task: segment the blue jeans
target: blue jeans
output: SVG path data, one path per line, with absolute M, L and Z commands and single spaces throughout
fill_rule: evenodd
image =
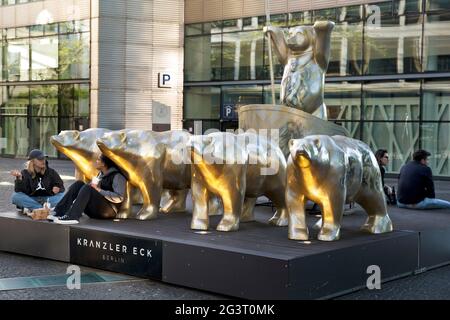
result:
M 438 199 L 432 198 L 426 198 L 420 202 L 416 204 L 403 204 L 397 201 L 397 205 L 399 208 L 418 209 L 450 209 L 450 202 L 445 200 Z
M 59 201 L 63 198 L 64 194 L 63 192 L 57 194 L 53 196 L 43 197 L 33 197 L 29 196 L 24 193 L 20 192 L 15 192 L 12 196 L 12 203 L 18 207 L 23 208 L 27 208 L 31 210 L 38 209 L 43 207 L 42 203 L 45 203 L 48 199 L 52 208 L 56 206 Z

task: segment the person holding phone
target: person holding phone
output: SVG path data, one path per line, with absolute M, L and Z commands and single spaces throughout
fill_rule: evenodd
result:
M 101 154 L 97 159 L 95 164 L 96 168 L 100 171 L 98 176 L 91 181 L 88 185 L 82 181 L 77 181 L 71 185 L 66 194 L 54 209 L 54 215 L 49 215 L 48 219 L 60 224 L 77 224 L 83 213 L 87 214 L 90 218 L 105 219 L 110 219 L 114 218 L 119 210 L 124 198 L 126 186 L 126 179 L 119 170 L 112 160 Z
M 46 157 L 41 150 L 35 149 L 29 153 L 28 160 L 25 164 L 25 169 L 21 171 L 17 170 L 13 170 L 9 173 L 15 178 L 15 186 L 11 201 L 24 213 L 30 212 L 36 209 L 42 208 L 44 203 L 49 202 L 51 207 L 55 207 L 59 201 L 64 197 L 64 184 L 59 174 L 53 169 L 49 167 Z

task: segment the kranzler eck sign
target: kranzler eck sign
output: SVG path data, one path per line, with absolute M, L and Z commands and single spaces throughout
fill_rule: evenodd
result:
M 92 230 L 80 230 L 73 228 L 70 232 L 70 249 L 71 263 L 102 269 L 144 277 L 162 279 L 162 242 L 159 240 L 137 238 Z

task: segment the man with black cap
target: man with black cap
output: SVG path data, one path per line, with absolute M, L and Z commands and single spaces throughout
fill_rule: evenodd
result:
M 55 207 L 57 203 L 61 200 L 64 195 L 64 185 L 62 180 L 58 173 L 53 169 L 48 167 L 48 162 L 44 154 L 41 150 L 35 149 L 29 153 L 28 160 L 25 165 L 25 169 L 21 171 L 17 170 L 11 171 L 11 175 L 15 177 L 15 191 L 12 196 L 12 203 L 25 212 L 41 208 L 45 202 L 49 201 L 51 208 Z
M 425 150 L 416 150 L 413 155 L 413 160 L 403 166 L 400 171 L 398 186 L 397 206 L 401 208 L 418 209 L 450 209 L 450 202 L 445 200 L 435 198 L 434 181 L 433 183 L 432 171 L 428 164 L 428 158 L 431 154 Z

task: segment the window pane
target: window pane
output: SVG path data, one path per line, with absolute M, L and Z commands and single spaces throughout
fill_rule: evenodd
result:
M 60 99 L 60 116 L 63 117 L 70 117 L 74 115 L 74 85 L 72 84 L 63 84 L 65 85 L 60 85 L 59 89 Z
M 90 20 L 78 20 L 74 22 L 75 33 L 76 32 L 89 32 L 90 30 Z
M 450 121 L 450 81 L 426 81 L 423 85 L 422 119 L 425 121 Z
M 66 21 L 68 22 L 63 22 L 59 23 L 59 27 L 60 33 L 70 33 L 74 32 L 74 22 L 72 21 Z
M 60 75 L 59 76 L 60 79 L 85 79 L 89 78 L 89 66 L 90 62 L 89 53 L 89 33 L 83 33 L 81 34 L 76 34 L 60 35 L 59 62 Z
M 421 68 L 420 66 L 421 46 L 420 44 L 422 31 L 421 18 L 418 16 L 409 17 L 403 16 L 381 16 L 380 26 L 370 24 L 365 26 L 364 30 L 365 34 L 364 38 L 365 60 L 364 70 L 366 74 L 398 74 L 420 72 Z
M 289 13 L 288 16 L 288 21 L 289 26 L 296 26 L 306 24 L 310 24 L 311 22 L 311 13 L 310 11 L 307 11 L 303 12 L 299 12 Z
M 202 23 L 199 23 L 195 24 L 190 24 L 185 26 L 185 32 L 186 36 L 199 35 L 200 35 L 203 33 L 202 30 Z
M 41 86 L 32 86 L 31 89 L 32 116 L 58 116 L 58 85 L 43 85 Z
M 270 68 L 269 51 L 268 38 L 264 36 L 264 79 L 270 79 Z M 281 64 L 276 55 L 273 48 L 272 49 L 272 61 L 273 65 L 274 79 L 281 79 L 283 75 L 284 67 L 285 66 Z M 286 29 L 282 29 L 286 35 L 288 28 L 284 28 Z
M 81 117 L 89 117 L 90 112 L 89 111 L 89 104 L 90 98 L 89 85 L 87 84 L 75 84 L 74 87 L 74 116 Z
M 436 122 L 434 123 L 423 123 L 421 126 L 421 147 L 431 153 L 429 164 L 433 171 L 433 175 L 441 175 L 450 176 L 450 122 Z
M 362 42 L 363 28 L 362 22 L 357 24 L 340 24 L 336 25 L 331 35 L 331 44 L 330 61 L 327 72 L 327 75 L 337 76 L 356 75 L 360 75 L 362 72 Z
M 186 88 L 184 92 L 184 118 L 189 119 L 220 119 L 220 88 L 212 87 L 192 87 L 190 88 Z
M 31 39 L 31 46 L 32 54 L 31 52 L 32 66 L 32 80 L 53 80 L 58 78 L 58 36 L 53 36 L 51 37 L 46 37 Z
M 212 22 L 208 22 L 203 24 L 204 33 L 206 34 L 210 34 L 221 33 L 222 31 L 222 22 L 220 21 L 216 21 Z
M 220 75 L 221 57 L 221 34 L 216 35 L 212 35 L 196 37 L 190 37 L 185 39 L 185 81 L 199 81 L 220 80 L 221 74 Z
M 427 0 L 426 5 L 427 11 L 450 10 L 450 2 L 447 0 Z
M 364 93 L 364 118 L 367 120 L 377 120 L 388 121 L 392 120 L 411 121 L 419 121 L 420 105 L 420 82 L 410 82 L 400 81 L 398 82 L 368 83 L 363 85 Z
M 30 27 L 30 36 L 33 37 L 39 36 L 43 36 L 44 32 L 44 26 L 42 25 L 35 25 Z
M 367 143 L 372 150 L 376 150 L 382 148 L 388 150 L 390 157 L 388 172 L 399 172 L 401 166 L 409 160 L 410 160 L 414 151 L 418 149 L 419 145 L 419 123 L 415 122 L 396 123 L 392 122 L 368 122 L 364 124 L 363 133 L 363 141 Z
M 52 23 L 54 24 L 49 24 L 45 25 L 44 32 L 45 30 L 45 35 L 54 35 L 58 34 L 58 23 Z
M 326 20 L 336 21 L 336 8 L 327 8 L 329 9 L 315 10 L 313 12 L 313 21 L 317 21 Z
M 325 86 L 325 103 L 327 108 L 328 118 L 331 120 L 360 120 L 361 112 L 361 84 L 347 83 L 327 83 Z
M 54 117 L 50 118 L 42 118 L 32 117 L 31 124 L 30 145 L 30 149 L 39 149 L 43 151 L 47 155 L 51 157 L 57 157 L 57 151 L 50 142 L 50 136 L 58 134 L 58 118 Z
M 224 34 L 223 37 L 223 57 L 222 80 L 248 80 L 263 79 L 263 33 L 260 31 L 253 31 L 251 32 L 244 32 Z
M 24 38 L 29 37 L 29 28 L 27 27 L 19 27 L 21 28 L 16 28 L 16 38 Z
M 423 63 L 425 71 L 439 71 L 441 72 L 450 70 L 450 43 L 449 39 L 450 21 L 450 13 L 445 13 L 447 14 L 432 15 L 427 16 L 424 28 L 424 61 Z
M 29 81 L 29 66 L 30 62 L 29 49 L 29 41 L 30 40 L 26 39 L 21 40 L 9 41 L 7 45 L 7 57 L 6 62 L 8 77 L 9 81 Z
M 2 98 L 0 106 L 0 116 L 8 115 L 19 116 L 26 116 L 29 103 L 29 90 L 27 86 L 2 86 L 0 88 L 2 91 Z
M 263 87 L 263 103 L 266 104 L 273 104 L 272 99 L 272 87 L 271 85 L 267 85 Z M 280 104 L 280 85 L 278 84 L 274 84 L 275 100 L 275 104 Z
M 4 155 L 9 155 L 22 156 L 24 157 L 28 155 L 29 147 L 29 130 L 27 127 L 27 117 L 9 117 L 0 117 L 0 129 L 2 138 L 6 139 L 6 143 L 5 147 L 0 151 Z
M 226 86 L 222 87 L 223 101 L 224 104 L 232 104 L 238 107 L 241 106 L 251 104 L 262 104 L 262 86 L 253 85 L 251 86 Z
M 358 22 L 362 20 L 363 14 L 363 6 L 359 5 L 354 5 L 356 6 L 350 6 L 337 8 L 338 12 L 337 13 L 339 22 Z
M 6 81 L 7 79 L 6 70 L 4 70 L 4 65 L 6 61 L 3 61 L 6 59 L 7 55 L 7 51 L 6 43 L 1 41 L 0 42 L 0 81 Z M 1 38 L 1 32 L 0 34 L 0 40 Z

